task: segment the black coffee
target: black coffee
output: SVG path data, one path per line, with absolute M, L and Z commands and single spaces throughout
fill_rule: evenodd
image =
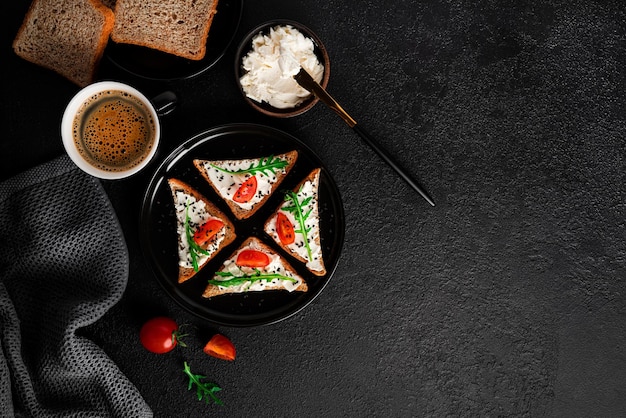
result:
M 141 100 L 126 92 L 115 90 L 108 90 L 94 94 L 82 104 L 73 121 L 73 137 L 78 151 L 84 159 L 94 166 L 105 171 L 116 172 L 125 171 L 134 167 L 144 161 L 150 153 L 154 145 L 155 139 L 155 122 L 149 110 Z

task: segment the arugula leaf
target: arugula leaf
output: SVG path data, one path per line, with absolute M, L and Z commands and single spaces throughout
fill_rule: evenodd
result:
M 304 243 L 307 250 L 309 260 L 313 260 L 312 251 L 309 244 L 308 234 L 312 228 L 307 228 L 305 223 L 314 208 L 312 206 L 305 214 L 304 210 L 311 202 L 313 198 L 312 196 L 307 197 L 301 201 L 298 200 L 298 194 L 302 191 L 302 186 L 297 193 L 289 190 L 285 195 L 285 201 L 291 201 L 293 204 L 281 208 L 281 210 L 291 213 L 296 218 L 299 228 L 294 229 L 294 232 L 302 234 L 304 238 Z
M 210 284 L 226 287 L 240 285 L 247 282 L 266 281 L 270 282 L 274 279 L 285 280 L 295 283 L 298 281 L 293 278 L 276 273 L 262 273 L 259 269 L 255 269 L 255 272 L 251 274 L 244 274 L 240 276 L 236 276 L 232 273 L 228 272 L 216 272 L 215 274 L 221 277 L 229 278 L 226 280 L 217 280 L 212 279 L 207 282 Z
M 206 376 L 191 373 L 190 367 L 185 360 L 183 372 L 187 375 L 189 379 L 188 390 L 191 390 L 194 384 L 197 386 L 196 394 L 199 400 L 205 399 L 206 403 L 209 403 L 210 398 L 216 405 L 225 405 L 215 394 L 217 392 L 221 390 L 221 389 L 217 384 L 209 382 L 202 382 L 201 380 L 206 378 Z
M 288 161 L 279 158 L 272 155 L 265 158 L 260 159 L 257 166 L 253 161 L 247 169 L 230 170 L 217 166 L 213 164 L 210 164 L 213 168 L 229 174 L 254 174 L 258 172 L 268 176 L 267 171 L 275 175 L 275 170 L 282 169 L 288 165 Z
M 187 241 L 194 271 L 199 272 L 198 258 L 201 254 L 209 256 L 210 254 L 209 252 L 198 245 L 193 238 L 193 233 L 191 229 L 190 223 L 189 210 L 189 200 L 187 200 L 185 210 L 185 220 L 184 225 L 186 236 Z

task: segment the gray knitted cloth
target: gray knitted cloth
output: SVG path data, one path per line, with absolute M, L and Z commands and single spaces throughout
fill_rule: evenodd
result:
M 0 412 L 1 416 L 66 417 L 137 417 L 152 416 L 152 413 L 134 386 L 100 348 L 91 341 L 76 334 L 77 330 L 95 322 L 122 297 L 128 278 L 128 252 L 119 224 L 112 207 L 100 183 L 76 168 L 67 157 L 61 157 L 0 184 L 0 322 Z

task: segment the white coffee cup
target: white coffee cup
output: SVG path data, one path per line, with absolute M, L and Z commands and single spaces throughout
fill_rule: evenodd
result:
M 136 89 L 126 84 L 113 81 L 102 81 L 86 86 L 73 97 L 65 109 L 61 125 L 61 135 L 66 152 L 72 160 L 80 169 L 93 176 L 104 179 L 119 179 L 128 177 L 140 171 L 149 163 L 156 153 L 160 139 L 160 123 L 156 108 L 146 96 Z

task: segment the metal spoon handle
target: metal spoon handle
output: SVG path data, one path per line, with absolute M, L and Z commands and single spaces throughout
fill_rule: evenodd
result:
M 401 178 L 405 181 L 427 201 L 430 205 L 435 206 L 435 203 L 425 190 L 395 161 L 385 148 L 384 148 L 362 128 L 357 123 L 322 86 L 317 83 L 303 68 L 293 77 L 300 85 L 315 95 L 325 104 L 338 114 L 383 160 L 399 174 Z
M 435 206 L 435 203 L 425 190 L 397 163 L 387 151 L 386 149 L 379 145 L 377 141 L 366 132 L 360 125 L 357 124 L 351 128 L 385 161 L 385 162 L 396 171 L 397 174 L 410 186 L 422 196 L 431 206 Z

